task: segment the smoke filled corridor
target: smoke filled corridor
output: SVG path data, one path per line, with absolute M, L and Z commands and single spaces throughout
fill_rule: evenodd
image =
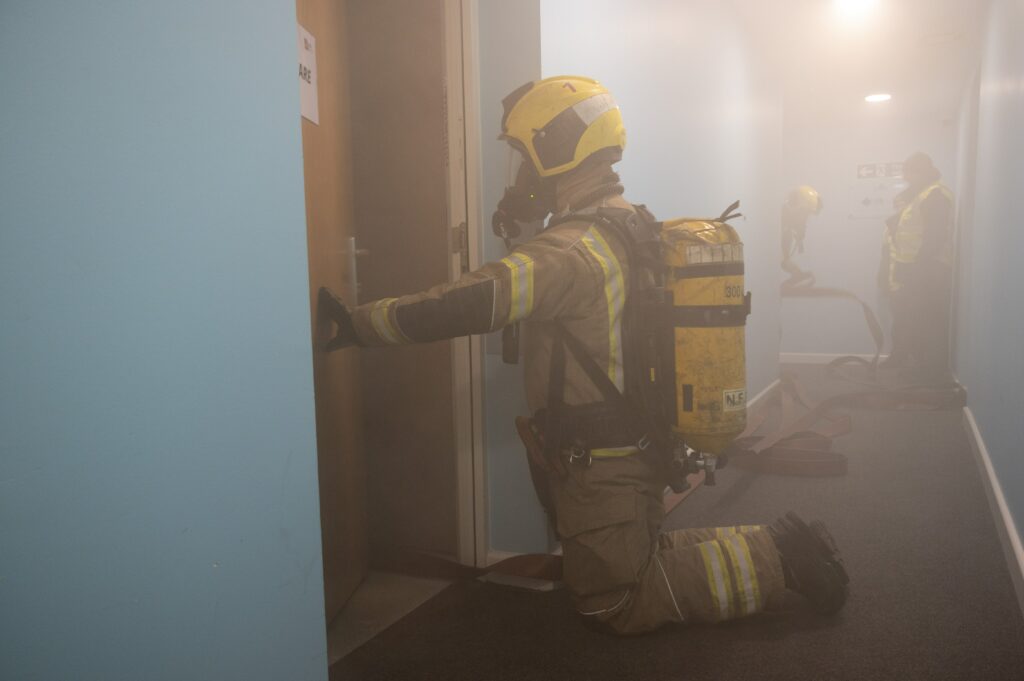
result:
M 1024 267 L 1024 0 L 180 0 L 170 3 L 0 1 L 0 679 L 329 681 L 825 680 L 1024 681 Z

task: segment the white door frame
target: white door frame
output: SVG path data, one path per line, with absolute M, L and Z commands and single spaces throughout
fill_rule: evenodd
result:
M 444 0 L 446 60 L 445 93 L 447 128 L 448 205 L 452 239 L 451 280 L 457 279 L 466 271 L 475 269 L 481 266 L 479 85 L 477 67 L 477 0 Z M 483 426 L 483 344 L 480 335 L 455 339 L 451 342 L 453 367 L 454 423 L 456 450 L 458 549 L 458 561 L 465 565 L 482 567 L 486 565 L 489 547 Z

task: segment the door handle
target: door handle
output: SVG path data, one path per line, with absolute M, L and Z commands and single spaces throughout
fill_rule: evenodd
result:
M 358 259 L 369 255 L 369 250 L 365 249 L 358 249 L 355 237 L 348 237 L 346 241 L 346 248 L 341 251 L 346 256 L 348 264 L 348 283 L 352 298 L 351 305 L 353 308 L 358 305 L 360 286 L 358 275 Z

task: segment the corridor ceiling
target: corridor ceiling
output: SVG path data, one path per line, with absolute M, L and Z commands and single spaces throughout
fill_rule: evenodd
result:
M 894 97 L 890 105 L 906 116 L 955 117 L 965 88 L 976 69 L 979 30 L 989 2 L 982 0 L 876 0 L 867 3 L 860 21 L 844 20 L 838 0 L 732 0 L 755 39 L 755 44 L 783 73 L 787 108 L 798 107 L 809 116 L 838 116 L 864 109 L 864 96 L 876 92 L 890 92 Z

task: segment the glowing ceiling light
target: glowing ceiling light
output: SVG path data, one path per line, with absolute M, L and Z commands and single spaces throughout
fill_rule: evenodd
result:
M 838 15 L 845 21 L 852 22 L 859 22 L 864 20 L 879 4 L 879 0 L 833 0 L 834 6 Z
M 875 94 L 871 94 L 865 97 L 865 101 L 871 103 L 876 103 L 885 102 L 891 100 L 892 98 L 891 94 L 885 93 L 877 93 Z

